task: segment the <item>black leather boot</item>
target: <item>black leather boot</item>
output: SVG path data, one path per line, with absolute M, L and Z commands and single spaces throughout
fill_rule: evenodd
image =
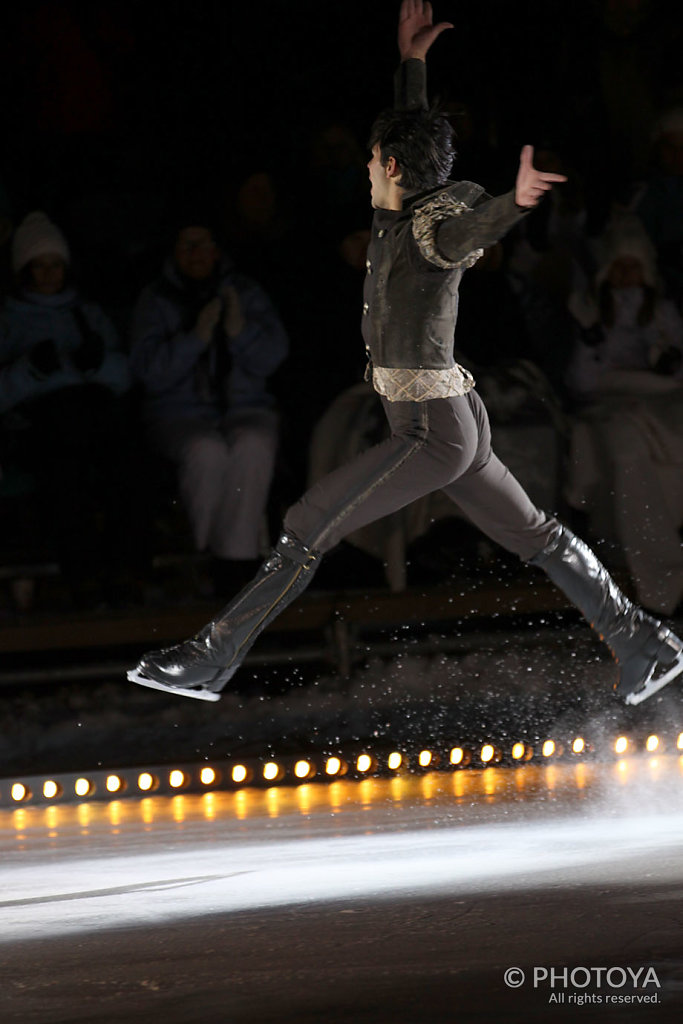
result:
M 270 557 L 260 568 L 255 577 L 226 607 L 219 615 L 195 636 L 181 644 L 146 654 L 135 669 L 127 673 L 130 680 L 145 686 L 199 699 L 214 701 L 220 699 L 220 692 L 239 667 L 246 654 L 263 629 L 308 586 L 319 563 L 319 555 L 285 533 L 277 543 Z
M 619 677 L 614 690 L 628 704 L 636 704 L 648 698 L 683 672 L 683 642 L 668 628 L 633 604 L 619 589 L 605 568 L 588 546 L 562 525 L 557 535 L 545 549 L 531 559 L 530 563 L 539 566 L 581 612 L 610 649 L 619 667 Z

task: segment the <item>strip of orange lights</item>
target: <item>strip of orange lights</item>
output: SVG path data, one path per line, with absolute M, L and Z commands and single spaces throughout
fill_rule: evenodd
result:
M 683 758 L 683 736 L 683 732 L 676 735 L 620 736 L 596 744 L 584 736 L 540 738 L 532 742 L 518 740 L 512 744 L 490 741 L 455 745 L 444 750 L 425 745 L 410 751 L 387 748 L 381 751 L 364 750 L 352 753 L 319 754 L 296 757 L 231 760 L 214 764 L 161 765 L 34 776 L 17 776 L 0 780 L 0 807 L 36 804 L 71 803 L 92 800 L 107 800 L 184 792 L 204 792 L 217 789 L 238 789 L 250 786 L 296 785 L 305 782 L 330 782 L 345 776 L 351 779 L 407 773 L 416 774 L 431 771 L 454 771 L 466 769 L 485 769 L 490 766 L 515 767 L 531 762 L 540 763 L 561 760 L 603 760 L 635 755 L 676 754 Z

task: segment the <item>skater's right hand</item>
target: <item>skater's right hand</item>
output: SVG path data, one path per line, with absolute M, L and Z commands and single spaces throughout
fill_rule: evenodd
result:
M 220 318 L 222 312 L 223 300 L 218 296 L 208 302 L 202 309 L 199 314 L 194 331 L 204 343 L 207 347 L 212 339 L 214 330 Z
M 434 27 L 431 3 L 420 0 L 402 0 L 399 17 L 398 36 L 398 45 L 402 62 L 412 57 L 425 61 L 427 53 L 435 39 L 444 31 L 454 27 L 451 23 L 441 22 Z

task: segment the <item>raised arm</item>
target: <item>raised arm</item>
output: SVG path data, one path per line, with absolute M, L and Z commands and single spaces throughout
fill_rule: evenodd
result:
M 426 56 L 433 42 L 444 31 L 454 26 L 444 21 L 434 26 L 431 4 L 416 0 L 403 0 L 399 13 L 398 44 L 401 62 L 394 79 L 394 107 L 398 110 L 411 110 L 426 109 L 428 105 L 426 89 Z
M 518 173 L 514 190 L 495 198 L 482 198 L 469 209 L 459 211 L 453 216 L 445 218 L 438 226 L 436 236 L 438 248 L 441 254 L 451 261 L 456 262 L 467 259 L 475 250 L 487 248 L 502 237 L 523 216 L 536 206 L 553 185 L 567 180 L 564 175 L 535 170 L 533 163 L 533 146 L 527 145 L 522 148 Z

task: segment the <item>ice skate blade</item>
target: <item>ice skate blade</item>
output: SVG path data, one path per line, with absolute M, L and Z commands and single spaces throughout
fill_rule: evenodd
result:
M 207 690 L 187 689 L 172 686 L 161 683 L 151 679 L 140 673 L 136 668 L 127 672 L 127 678 L 132 682 L 146 687 L 163 691 L 177 695 L 188 697 L 201 700 L 214 702 L 220 700 L 221 696 L 220 692 L 215 692 Z
M 679 655 L 668 671 L 656 679 L 650 678 L 643 687 L 639 690 L 627 695 L 624 699 L 626 704 L 631 705 L 637 705 L 652 696 L 683 673 L 683 655 Z

